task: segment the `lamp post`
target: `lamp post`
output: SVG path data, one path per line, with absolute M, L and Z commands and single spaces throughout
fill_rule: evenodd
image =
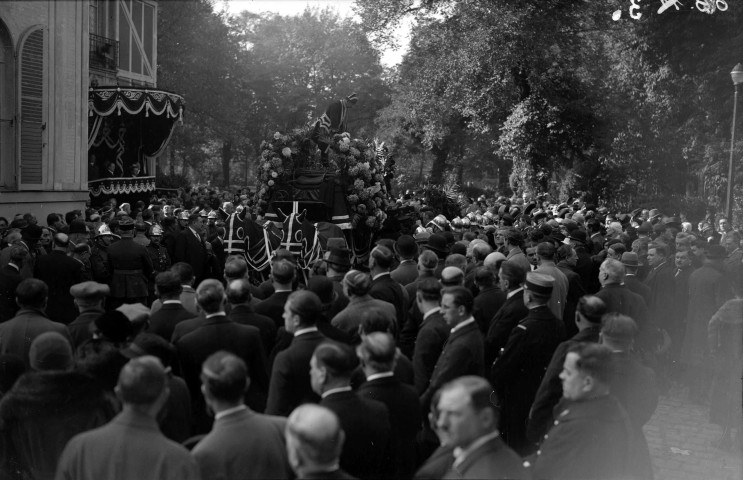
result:
M 734 170 L 734 151 L 735 133 L 738 97 L 738 88 L 739 84 L 743 83 L 743 64 L 738 63 L 730 73 L 735 88 L 734 99 L 734 107 L 731 134 L 731 142 L 729 162 L 726 209 L 726 215 L 730 224 L 732 224 L 733 220 L 732 216 L 733 212 L 734 194 L 733 196 Z

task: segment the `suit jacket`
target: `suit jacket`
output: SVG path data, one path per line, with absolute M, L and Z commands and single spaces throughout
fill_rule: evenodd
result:
M 0 270 L 0 322 L 4 322 L 14 317 L 19 308 L 15 299 L 16 297 L 15 292 L 18 285 L 23 279 L 18 269 L 10 265 L 5 265 Z
M 579 276 L 564 260 L 557 265 L 561 272 L 565 275 L 568 280 L 568 291 L 563 318 L 563 322 L 565 326 L 566 336 L 571 337 L 578 332 L 577 326 L 575 323 L 575 312 L 579 299 L 586 294 Z
M 236 324 L 223 315 L 204 319 L 202 324 L 179 339 L 175 344 L 182 375 L 188 386 L 194 406 L 194 433 L 206 433 L 212 420 L 206 416 L 204 400 L 200 390 L 201 385 L 200 376 L 203 362 L 212 354 L 220 350 L 231 352 L 245 361 L 248 367 L 251 383 L 245 402 L 255 409 L 263 410 L 265 403 L 265 396 L 268 388 L 267 364 L 258 329 L 254 327 Z
M 420 396 L 428 388 L 434 369 L 449 336 L 451 329 L 446 323 L 439 310 L 426 318 L 418 334 L 413 355 L 414 382 L 416 391 Z
M 182 285 L 183 290 L 179 298 L 183 307 L 184 308 L 191 313 L 191 317 L 197 317 L 203 315 L 198 309 L 197 305 L 195 289 L 189 285 Z M 156 299 L 151 305 L 150 314 L 152 315 L 162 308 L 162 302 L 160 299 Z
M 512 480 L 523 479 L 527 480 L 531 478 L 530 472 L 524 467 L 521 457 L 507 446 L 500 437 L 495 437 L 470 452 L 460 464 L 451 466 L 450 470 L 445 474 L 444 479 L 505 479 Z
M 494 285 L 493 287 L 480 291 L 474 300 L 473 315 L 482 334 L 486 335 L 490 327 L 490 322 L 498 311 L 506 301 L 506 294 Z
M 123 411 L 107 424 L 102 427 L 77 435 L 70 440 L 63 452 L 58 465 L 56 478 L 60 480 L 73 479 L 85 480 L 112 479 L 168 480 L 192 480 L 200 478 L 198 467 L 188 451 L 182 446 L 164 437 L 154 420 L 134 411 Z
M 509 251 L 508 255 L 506 260 L 519 265 L 523 268 L 525 272 L 531 272 L 531 265 L 521 249 L 517 247 Z
M 288 416 L 294 408 L 304 403 L 318 403 L 320 398 L 312 389 L 310 381 L 309 366 L 311 358 L 317 345 L 327 339 L 317 331 L 305 333 L 294 337 L 289 348 L 278 353 L 272 367 L 270 386 L 266 408 L 266 414 Z
M 387 406 L 391 426 L 389 446 L 384 459 L 383 476 L 390 478 L 410 478 L 413 474 L 417 465 L 416 448 L 416 436 L 421 424 L 421 414 L 418 395 L 412 387 L 403 383 L 396 376 L 373 379 L 363 384 L 357 391 L 360 396 L 379 401 Z
M 475 375 L 484 376 L 483 339 L 475 321 L 458 329 L 450 334 L 435 367 L 428 387 L 421 396 L 421 406 L 424 411 L 428 411 L 431 399 L 436 391 L 447 382 L 463 375 Z
M 496 313 L 490 322 L 490 326 L 484 341 L 484 357 L 485 365 L 489 367 L 499 354 L 501 349 L 505 347 L 511 332 L 521 320 L 525 318 L 529 312 L 524 303 L 523 290 L 522 290 L 507 299 L 503 305 Z
M 241 304 L 232 306 L 228 317 L 238 324 L 249 325 L 253 326 L 259 329 L 261 336 L 265 352 L 268 353 L 272 350 L 277 333 L 277 329 L 275 323 L 270 317 L 256 313 L 255 309 L 252 305 Z
M 277 329 L 284 325 L 283 314 L 284 307 L 288 297 L 293 292 L 287 291 L 280 292 L 275 292 L 267 298 L 255 305 L 255 313 L 268 317 L 272 319 Z
M 146 248 L 136 243 L 131 238 L 125 237 L 110 245 L 107 250 L 109 263 L 112 273 L 110 284 L 111 290 L 111 297 L 122 299 L 134 299 L 148 296 L 148 281 L 153 271 L 152 261 Z
M 78 310 L 70 293 L 70 287 L 89 279 L 83 271 L 83 264 L 62 252 L 54 249 L 50 254 L 40 256 L 37 260 L 34 271 L 34 277 L 45 282 L 49 289 L 47 310 L 55 320 L 66 325 L 73 321 L 78 316 Z
M 439 446 L 424 462 L 416 472 L 413 478 L 416 480 L 440 480 L 449 471 L 453 463 L 453 452 L 454 448 L 450 445 L 445 446 Z
M 405 286 L 414 281 L 418 278 L 418 271 L 416 262 L 413 260 L 403 260 L 397 268 L 390 273 L 391 278 L 402 286 Z
M 394 305 L 386 301 L 373 298 L 369 295 L 361 297 L 353 297 L 345 309 L 340 312 L 331 319 L 331 324 L 335 327 L 345 332 L 353 337 L 357 337 L 358 333 L 358 326 L 360 325 L 363 313 L 372 309 L 376 309 L 384 314 L 396 325 L 396 313 Z
M 536 444 L 540 442 L 553 424 L 553 410 L 563 396 L 562 382 L 559 375 L 563 369 L 565 358 L 570 347 L 581 342 L 597 343 L 599 339 L 600 325 L 583 330 L 557 346 L 548 366 L 531 407 L 527 429 L 527 439 Z
M 278 479 L 291 478 L 293 474 L 288 461 L 284 436 L 286 418 L 259 414 L 247 409 L 229 414 L 215 421 L 212 430 L 192 449 L 192 454 L 200 468 L 202 479 L 223 479 L 227 480 L 250 479 Z
M 581 401 L 563 401 L 558 405 L 556 419 L 535 460 L 532 464 L 534 478 L 546 478 L 558 480 L 619 479 L 631 478 L 632 458 L 632 428 L 626 413 L 617 400 L 611 395 Z
M 196 236 L 190 228 L 186 227 L 183 231 L 179 232 L 175 239 L 172 258 L 174 263 L 181 262 L 185 262 L 192 266 L 195 280 L 195 285 L 197 285 L 206 277 L 208 265 L 207 264 L 207 253 L 205 245 L 201 240 L 196 238 Z
M 30 346 L 34 339 L 42 333 L 51 332 L 56 332 L 61 334 L 70 341 L 70 339 L 67 327 L 63 324 L 51 321 L 44 312 L 34 309 L 29 309 L 21 308 L 13 319 L 0 324 L 0 354 L 13 354 L 23 359 L 27 369 L 29 368 L 29 354 Z
M 340 469 L 329 472 L 320 472 L 308 473 L 302 476 L 298 476 L 297 480 L 357 480 L 357 477 L 352 476 Z
M 670 318 L 673 310 L 673 302 L 675 298 L 675 285 L 674 278 L 675 268 L 672 260 L 669 259 L 660 266 L 652 269 L 644 283 L 650 288 L 651 294 L 650 301 L 647 305 L 649 316 L 659 327 L 666 328 L 672 325 L 677 319 Z
M 564 328 L 562 322 L 556 318 L 548 307 L 546 305 L 530 309 L 527 316 L 513 330 L 503 353 L 491 367 L 490 378 L 502 404 L 502 429 L 506 442 L 521 454 L 526 453 L 526 424 L 530 408 L 548 365 L 558 344 L 564 340 Z
M 396 320 L 397 330 L 399 331 L 405 323 L 407 314 L 406 303 L 406 293 L 402 285 L 392 279 L 389 274 L 383 274 L 372 281 L 369 293 L 371 297 L 388 302 L 394 306 L 396 314 Z
M 338 416 L 342 428 L 345 433 L 345 441 L 340 460 L 340 468 L 361 479 L 378 478 L 383 470 L 384 457 L 390 437 L 391 430 L 389 413 L 387 407 L 381 402 L 362 397 L 351 390 L 329 394 L 321 400 L 320 405 L 328 408 Z
M 627 288 L 631 291 L 641 296 L 647 305 L 649 305 L 651 298 L 651 292 L 649 287 L 639 279 L 637 275 L 625 275 L 624 283 Z M 685 295 L 687 294 L 685 291 Z
M 633 319 L 637 324 L 639 329 L 638 338 L 638 346 L 644 348 L 648 347 L 652 339 L 650 338 L 652 326 L 649 323 L 652 319 L 642 297 L 632 292 L 624 285 L 609 284 L 602 287 L 600 291 L 596 293 L 596 296 L 602 299 L 606 305 L 608 313 L 615 312 L 626 315 Z
M 181 303 L 169 303 L 164 305 L 157 311 L 151 314 L 149 322 L 148 332 L 158 335 L 168 341 L 171 340 L 176 325 L 185 320 L 193 318 L 193 314 L 184 308 Z
M 92 338 L 92 333 L 89 326 L 100 316 L 106 312 L 102 309 L 95 309 L 90 309 L 83 312 L 67 326 L 72 344 L 73 352 L 81 345 Z

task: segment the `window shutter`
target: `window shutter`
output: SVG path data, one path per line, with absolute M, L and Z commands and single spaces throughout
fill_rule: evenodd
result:
M 21 185 L 41 185 L 43 181 L 43 137 L 44 123 L 43 119 L 44 103 L 44 28 L 38 28 L 28 34 L 22 45 L 20 57 L 20 181 Z

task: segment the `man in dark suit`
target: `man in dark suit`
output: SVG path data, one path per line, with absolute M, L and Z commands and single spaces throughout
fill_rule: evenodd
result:
M 470 291 L 462 286 L 446 287 L 442 290 L 441 313 L 447 324 L 451 329 L 449 337 L 436 364 L 428 387 L 421 396 L 421 408 L 427 412 L 434 393 L 446 382 L 463 375 L 484 375 L 483 339 L 472 314 L 474 300 Z
M 602 318 L 606 311 L 606 306 L 602 300 L 595 296 L 583 296 L 579 302 L 574 317 L 574 321 L 577 325 L 578 333 L 569 339 L 559 344 L 554 353 L 537 392 L 529 414 L 529 421 L 527 425 L 527 439 L 534 444 L 539 444 L 553 423 L 553 410 L 562 397 L 562 384 L 559 376 L 563 368 L 565 357 L 569 348 L 581 342 L 598 342 Z
M 577 264 L 578 256 L 573 247 L 569 245 L 562 245 L 557 250 L 556 254 L 557 268 L 568 278 L 568 292 L 563 319 L 566 332 L 566 336 L 571 337 L 578 332 L 574 319 L 577 304 L 580 298 L 584 296 L 585 292 L 579 275 L 574 270 Z
M 340 468 L 361 479 L 378 478 L 383 470 L 384 455 L 387 450 L 390 439 L 390 423 L 388 409 L 383 403 L 363 397 L 352 391 L 350 384 L 352 374 L 359 361 L 349 345 L 331 342 L 324 342 L 316 347 L 310 362 L 310 376 L 313 390 L 322 397 L 320 404 L 334 412 L 338 417 L 346 438 L 345 444 L 340 459 Z
M 70 293 L 74 298 L 74 302 L 79 310 L 79 314 L 68 326 L 71 339 L 71 344 L 73 351 L 81 345 L 92 338 L 91 324 L 99 317 L 105 313 L 104 306 L 106 297 L 110 294 L 110 289 L 108 285 L 91 281 L 87 281 L 71 286 Z
M 230 307 L 229 318 L 239 324 L 254 326 L 260 330 L 263 345 L 266 352 L 271 352 L 273 348 L 277 333 L 277 329 L 274 322 L 270 317 L 256 313 L 255 309 L 252 304 L 252 300 L 250 292 L 249 283 L 246 279 L 242 278 L 228 282 L 227 291 L 227 297 Z
M 47 311 L 51 318 L 66 325 L 70 323 L 77 317 L 78 311 L 70 294 L 70 288 L 74 285 L 89 280 L 83 270 L 83 264 L 67 255 L 69 244 L 69 237 L 63 233 L 56 233 L 53 238 L 53 249 L 50 254 L 38 256 L 34 270 L 34 277 L 45 282 L 49 289 L 49 301 L 47 307 Z
M 441 290 L 440 283 L 434 278 L 427 278 L 417 284 L 416 300 L 420 311 L 423 312 L 423 320 L 415 345 L 413 356 L 414 381 L 416 392 L 420 395 L 427 390 L 435 367 L 450 333 L 450 329 L 440 312 Z
M 651 301 L 651 293 L 650 288 L 641 281 L 637 275 L 640 264 L 638 254 L 634 252 L 623 252 L 621 261 L 625 268 L 624 285 L 631 291 L 641 296 L 645 300 L 646 306 Z M 688 296 L 686 290 L 684 294 Z M 684 317 L 686 311 L 684 308 Z
M 506 293 L 502 291 L 495 283 L 496 279 L 493 271 L 485 267 L 479 267 L 473 271 L 474 284 L 479 292 L 474 301 L 474 308 L 473 315 L 483 335 L 486 335 L 489 329 L 491 320 L 506 301 Z
M 133 242 L 134 228 L 134 221 L 128 217 L 124 217 L 119 223 L 118 229 L 121 239 L 109 246 L 107 251 L 109 264 L 112 274 L 110 282 L 112 307 L 116 307 L 125 303 L 146 303 L 149 294 L 148 281 L 151 276 L 153 269 L 151 258 L 145 247 Z
M 13 245 L 9 247 L 10 251 L 10 260 L 8 264 L 0 268 L 0 323 L 6 321 L 15 316 L 19 308 L 16 302 L 16 289 L 23 279 L 20 273 L 23 262 L 28 253 L 26 249 L 19 245 Z
M 176 236 L 173 255 L 173 262 L 185 262 L 191 265 L 194 273 L 195 281 L 197 285 L 205 278 L 208 271 L 208 254 L 205 245 L 201 236 L 204 228 L 203 220 L 196 212 L 188 217 L 188 226 L 184 229 Z
M 263 410 L 268 387 L 267 364 L 258 329 L 254 327 L 236 324 L 227 318 L 224 311 L 226 300 L 223 287 L 219 281 L 211 279 L 201 283 L 197 289 L 197 300 L 200 308 L 205 314 L 205 319 L 199 326 L 179 339 L 175 344 L 181 371 L 190 391 L 194 405 L 194 433 L 206 433 L 211 425 L 211 420 L 207 417 L 203 397 L 200 393 L 200 377 L 202 364 L 210 355 L 220 350 L 228 351 L 242 358 L 249 367 L 253 387 L 246 397 L 247 404 L 259 411 Z
M 502 414 L 505 421 L 503 428 L 504 438 L 508 445 L 522 455 L 528 453 L 531 447 L 526 438 L 526 424 L 530 408 L 548 365 L 557 346 L 564 338 L 564 327 L 562 321 L 556 318 L 548 306 L 552 291 L 553 278 L 542 273 L 529 272 L 524 283 L 524 301 L 529 311 L 527 316 L 513 329 L 502 354 L 491 367 L 490 379 L 501 402 Z
M 647 306 L 641 296 L 630 291 L 624 284 L 625 270 L 621 262 L 613 259 L 608 259 L 601 263 L 599 278 L 603 288 L 595 295 L 606 303 L 607 313 L 614 312 L 629 316 L 636 322 L 640 329 L 639 342 L 638 347 L 646 351 L 651 348 L 651 327 L 649 323 L 652 319 L 649 315 Z
M 532 477 L 523 465 L 521 458 L 503 442 L 499 435 L 498 427 L 500 418 L 499 411 L 491 400 L 492 388 L 488 381 L 478 376 L 464 376 L 450 381 L 441 388 L 438 406 L 437 428 L 449 438 L 449 445 L 455 448 L 452 463 L 444 478 L 480 479 L 491 478 L 528 479 Z
M 418 253 L 418 246 L 413 237 L 409 235 L 402 235 L 396 240 L 394 248 L 400 259 L 400 263 L 398 267 L 389 274 L 393 280 L 404 286 L 416 280 L 419 274 L 415 258 Z
M 438 257 L 433 251 L 425 250 L 419 255 L 417 267 L 418 271 L 418 276 L 416 280 L 405 286 L 406 293 L 408 297 L 407 312 L 407 317 L 406 322 L 400 333 L 399 349 L 409 358 L 413 358 L 413 350 L 421 323 L 422 319 L 422 312 L 417 308 L 416 301 L 416 294 L 418 284 L 427 278 L 436 279 L 435 271 L 438 264 Z
M 394 261 L 394 255 L 391 250 L 383 246 L 377 246 L 372 251 L 369 258 L 369 265 L 372 278 L 372 284 L 369 293 L 371 297 L 388 302 L 395 307 L 397 319 L 397 329 L 400 330 L 405 323 L 407 314 L 406 309 L 406 295 L 405 291 L 401 285 L 391 278 L 390 273 L 390 269 Z
M 396 350 L 394 339 L 390 333 L 374 332 L 363 336 L 361 345 L 356 349 L 367 381 L 357 390 L 360 396 L 380 401 L 386 405 L 389 412 L 391 425 L 390 440 L 383 464 L 382 476 L 390 478 L 410 478 L 415 471 L 416 463 L 416 435 L 421 426 L 421 414 L 418 397 L 414 388 L 401 382 L 394 374 Z
M 148 332 L 158 335 L 169 342 L 172 337 L 174 330 L 179 323 L 188 319 L 193 318 L 193 314 L 184 308 L 180 299 L 183 289 L 180 276 L 176 273 L 170 270 L 158 274 L 156 278 L 156 293 L 162 303 L 162 307 L 150 316 Z
M 662 244 L 651 243 L 648 249 L 648 263 L 651 269 L 645 281 L 651 292 L 650 302 L 647 306 L 650 319 L 655 322 L 657 327 L 662 328 L 667 331 L 679 329 L 680 318 L 670 318 L 670 314 L 673 310 L 673 303 L 675 299 L 674 264 L 674 259 L 670 254 L 668 247 Z M 639 341 L 643 342 L 643 331 L 648 326 L 643 324 L 638 320 L 632 317 L 637 322 L 641 330 Z
M 259 414 L 244 405 L 244 395 L 250 384 L 247 367 L 244 361 L 231 353 L 220 351 L 210 356 L 203 365 L 201 375 L 202 390 L 207 404 L 215 416 L 213 429 L 192 449 L 192 454 L 199 465 L 202 479 L 248 479 L 289 478 L 292 474 L 285 445 L 284 432 L 286 425 L 286 418 Z
M 337 415 L 329 409 L 318 405 L 310 404 L 305 404 L 296 408 L 288 418 L 285 437 L 289 460 L 298 480 L 352 480 L 356 479 L 339 468 L 339 459 L 344 446 L 345 435 Z
M 499 275 L 500 289 L 506 293 L 506 301 L 490 321 L 489 328 L 484 340 L 484 357 L 485 365 L 489 368 L 506 345 L 511 332 L 521 320 L 527 316 L 528 310 L 524 304 L 523 287 L 527 272 L 518 264 L 506 261 L 501 264 Z
M 294 408 L 303 403 L 319 401 L 319 396 L 313 392 L 310 381 L 309 364 L 316 346 L 326 339 L 318 330 L 316 326 L 316 320 L 321 311 L 321 303 L 316 294 L 310 291 L 303 290 L 292 293 L 284 306 L 284 324 L 287 332 L 293 335 L 293 340 L 288 348 L 278 353 L 273 363 L 271 374 L 270 387 L 266 409 L 266 414 L 288 416 Z
M 257 304 L 255 310 L 258 314 L 267 316 L 273 320 L 277 329 L 284 325 L 283 313 L 285 304 L 293 289 L 293 284 L 295 273 L 295 268 L 293 264 L 285 260 L 274 261 L 271 267 L 271 275 L 274 291 L 272 295 Z
M 13 354 L 24 360 L 27 370 L 29 366 L 29 352 L 31 344 L 38 335 L 50 331 L 59 333 L 69 340 L 68 328 L 64 325 L 50 320 L 45 313 L 48 296 L 48 289 L 45 283 L 37 279 L 31 278 L 21 281 L 16 290 L 16 299 L 20 308 L 15 317 L 0 324 L 0 354 Z

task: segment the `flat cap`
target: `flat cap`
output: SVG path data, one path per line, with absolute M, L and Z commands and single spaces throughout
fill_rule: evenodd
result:
M 70 287 L 70 293 L 74 298 L 88 299 L 101 298 L 110 295 L 110 289 L 108 285 L 99 283 L 92 281 L 81 282 Z
M 362 272 L 358 270 L 349 270 L 344 277 L 344 281 L 350 286 L 356 289 L 364 290 L 368 290 L 371 286 L 371 279 L 369 274 Z
M 623 252 L 621 259 L 621 263 L 626 266 L 633 267 L 639 267 L 639 259 L 637 253 L 633 252 Z
M 441 282 L 443 286 L 452 286 L 461 284 L 461 283 L 464 278 L 464 272 L 460 268 L 452 266 L 444 268 L 441 273 Z

